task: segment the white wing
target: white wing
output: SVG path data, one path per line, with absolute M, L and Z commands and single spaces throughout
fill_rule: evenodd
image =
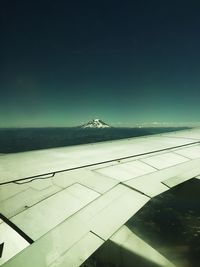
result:
M 80 266 L 88 257 L 108 239 L 142 256 L 151 254 L 151 261 L 162 266 L 174 266 L 168 260 L 128 230 L 124 224 L 153 197 L 169 189 L 174 186 L 200 174 L 200 129 L 189 130 L 150 136 L 68 147 L 4 155 L 0 155 L 0 265 L 7 267 L 41 267 L 52 266 L 67 267 Z

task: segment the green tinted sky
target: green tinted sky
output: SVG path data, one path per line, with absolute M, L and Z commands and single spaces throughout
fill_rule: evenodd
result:
M 68 126 L 77 125 L 92 118 L 98 117 L 111 124 L 130 125 L 137 123 L 166 122 L 178 123 L 183 122 L 199 122 L 200 74 L 200 1 L 112 1 L 50 1 L 12 1 L 8 0 L 0 3 L 0 29 L 1 33 L 0 52 L 0 126 Z

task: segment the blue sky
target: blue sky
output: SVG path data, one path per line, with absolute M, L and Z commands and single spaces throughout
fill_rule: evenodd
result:
M 77 125 L 92 118 L 100 118 L 111 124 L 130 125 L 158 122 L 167 122 L 175 124 L 184 123 L 197 123 L 199 119 L 200 78 L 199 74 L 200 68 L 200 37 L 199 33 L 200 23 L 200 3 L 196 1 L 105 1 L 31 1 L 5 1 L 0 4 L 1 41 L 0 46 L 0 86 L 1 90 L 0 105 L 0 127 L 47 126 L 72 126 Z

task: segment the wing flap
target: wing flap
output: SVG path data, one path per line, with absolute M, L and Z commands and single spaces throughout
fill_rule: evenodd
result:
M 186 158 L 180 155 L 178 155 L 172 152 L 167 152 L 169 153 L 165 153 L 157 155 L 153 155 L 149 157 L 141 159 L 142 161 L 159 170 L 162 169 L 188 161 L 189 159 Z
M 0 265 L 4 264 L 6 262 L 11 258 L 13 257 L 21 251 L 23 250 L 31 244 L 26 240 L 14 229 L 7 223 L 2 220 L 1 219 L 0 228 L 0 243 L 1 247 L 0 256 Z
M 99 236 L 103 239 L 106 240 L 120 227 L 132 216 L 148 202 L 149 198 L 135 191 L 125 187 L 125 186 L 118 185 L 118 187 L 120 186 L 121 188 L 122 193 L 118 199 L 117 199 L 108 206 L 105 208 L 96 216 L 90 221 L 91 228 L 90 228 L 92 232 L 93 232 Z M 119 215 L 119 211 L 120 209 L 120 213 Z
M 91 189 L 101 194 L 102 194 L 109 190 L 117 184 L 119 182 L 115 179 L 113 179 L 94 172 L 90 170 L 86 169 L 80 169 L 72 171 L 59 173 L 58 173 L 52 178 L 53 184 L 62 188 L 65 188 L 75 183 L 78 183 L 90 188 Z
M 2 185 L 0 188 L 0 196 L 2 195 L 4 196 L 4 200 L 0 202 L 0 210 L 2 214 L 8 218 L 10 218 L 24 211 L 28 208 L 34 205 L 56 193 L 60 191 L 62 189 L 58 187 L 52 184 L 52 185 L 42 190 L 37 190 L 29 186 L 34 184 L 27 184 L 27 186 L 15 184 L 8 184 L 6 185 Z M 11 190 L 10 194 L 9 194 L 6 199 L 6 194 L 9 190 L 10 188 Z M 41 181 L 34 181 L 34 183 L 43 183 L 44 181 L 39 180 Z M 46 179 L 45 184 L 47 181 Z M 1 196 L 0 199 L 1 201 Z
M 134 189 L 138 190 L 151 197 L 153 197 L 169 189 L 171 182 L 171 186 L 174 186 L 178 184 L 196 176 L 200 173 L 200 159 L 195 159 L 197 160 L 191 160 L 162 170 L 136 178 L 130 180 L 123 183 Z
M 87 226 L 82 225 L 82 223 L 75 218 L 70 218 L 59 225 L 48 233 L 43 236 L 20 253 L 15 257 L 6 262 L 3 266 L 6 267 L 14 267 L 18 266 L 23 267 L 45 267 L 49 266 L 63 255 L 74 245 L 87 234 L 89 230 Z
M 92 254 L 104 243 L 104 241 L 95 235 L 93 233 L 89 232 L 65 253 L 50 265 L 48 266 L 51 267 L 67 267 L 65 266 L 75 267 L 79 266 Z
M 119 180 L 121 182 L 146 174 L 156 171 L 156 169 L 138 160 L 133 160 L 135 161 L 131 161 L 124 163 L 118 163 L 114 165 L 102 168 L 96 169 L 95 172 L 99 173 L 108 177 Z
M 19 214 L 11 218 L 11 221 L 15 224 L 26 233 L 34 240 L 36 240 L 46 233 L 71 216 L 76 212 L 92 201 L 99 196 L 99 194 L 79 184 L 75 184 L 47 198 L 36 205 L 27 209 Z
M 49 266 L 55 262 L 59 263 L 65 253 L 69 253 L 69 255 L 75 251 L 76 246 L 72 248 L 75 244 L 80 245 L 91 240 L 96 244 L 96 248 L 87 250 L 87 257 L 104 242 L 104 239 L 107 239 L 112 236 L 115 231 L 119 228 L 148 201 L 148 198 L 122 185 L 118 185 L 95 200 L 66 220 L 65 220 L 48 232 L 42 236 L 30 246 L 16 257 L 8 261 L 5 265 L 10 267 L 17 266 L 25 267 L 27 263 L 26 259 L 30 257 L 34 258 L 34 264 L 30 263 L 29 267 L 38 266 L 44 267 Z M 16 222 L 18 226 L 22 222 L 26 228 L 28 223 L 33 222 L 29 216 L 29 222 L 27 216 L 26 224 L 24 218 L 20 221 Z M 89 232 L 98 237 L 98 241 L 96 238 L 87 237 L 84 241 L 84 236 L 88 235 Z M 66 262 L 67 257 L 63 257 L 63 261 Z M 40 219 L 37 224 L 42 223 Z M 69 261 L 74 260 L 73 256 Z M 32 224 L 30 228 L 34 227 Z M 123 207 L 123 213 L 121 211 Z M 45 257 L 41 256 L 45 254 Z M 86 259 L 85 255 L 84 259 Z

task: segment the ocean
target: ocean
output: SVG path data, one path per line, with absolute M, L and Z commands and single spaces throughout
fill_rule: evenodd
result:
M 187 129 L 183 127 L 161 127 L 139 128 L 116 128 L 94 129 L 85 129 L 78 127 L 61 127 L 59 128 L 0 128 L 0 153 L 12 153 L 35 150 L 42 149 L 59 147 L 68 146 L 91 143 L 112 140 L 142 136 L 156 134 L 178 130 Z

